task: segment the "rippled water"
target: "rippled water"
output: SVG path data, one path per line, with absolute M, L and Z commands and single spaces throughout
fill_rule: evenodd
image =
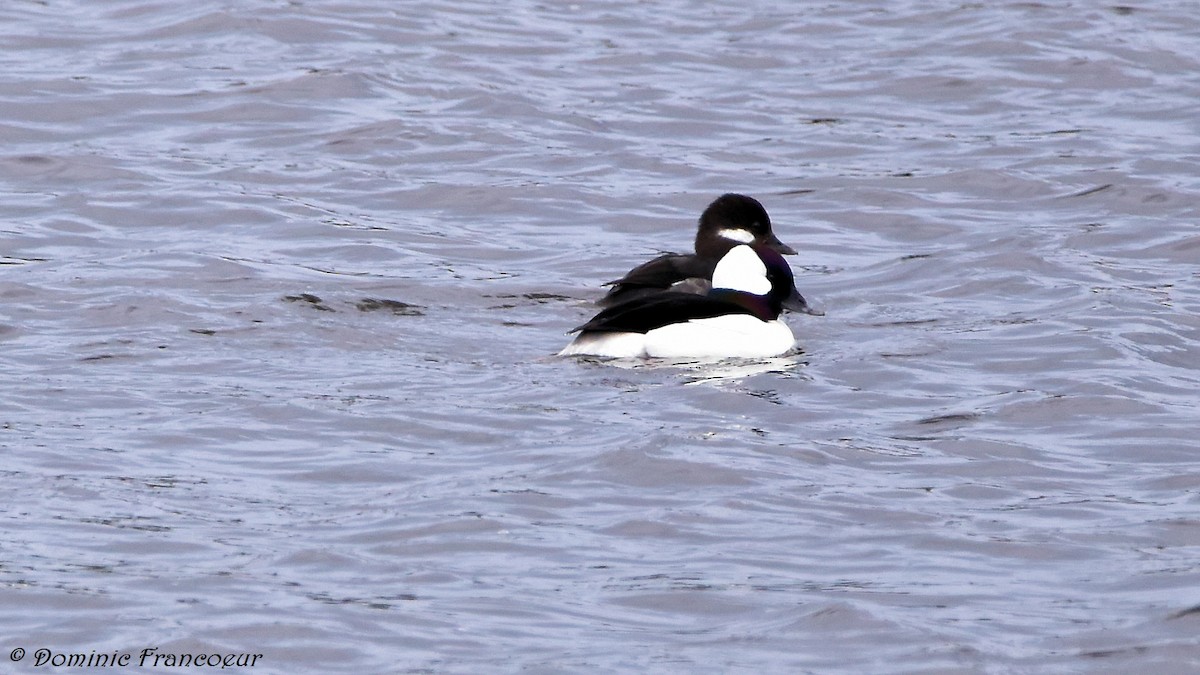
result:
M 35 672 L 33 651 L 263 653 L 253 672 L 981 672 L 1193 672 L 1200 667 L 1200 410 L 1200 213 L 1200 19 L 1192 2 L 1100 7 L 1082 3 L 526 3 L 248 2 L 7 2 L 0 11 L 0 350 L 4 544 L 0 545 L 0 654 L 28 650 L 14 672 Z M 659 251 L 686 249 L 699 210 L 722 191 L 752 193 L 770 210 L 805 294 L 825 307 L 826 317 L 789 316 L 802 351 L 766 362 L 619 365 L 552 358 L 608 280 Z

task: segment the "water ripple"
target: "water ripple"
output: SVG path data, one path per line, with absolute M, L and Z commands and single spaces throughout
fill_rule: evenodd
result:
M 69 651 L 263 651 L 269 671 L 796 671 L 1174 670 L 1195 660 L 1195 442 L 1200 326 L 1197 322 L 1196 21 L 1189 3 L 1096 7 L 1038 3 L 700 6 L 687 2 L 578 4 L 443 2 L 237 5 L 126 0 L 12 4 L 0 9 L 0 97 L 4 102 L 0 240 L 0 440 L 11 497 L 0 511 L 10 542 L 0 560 L 7 643 Z M 687 249 L 697 214 L 714 195 L 733 190 L 758 195 L 790 245 L 799 285 L 828 315 L 787 318 L 801 340 L 793 354 L 764 361 L 614 363 L 552 358 L 609 278 L 660 251 Z

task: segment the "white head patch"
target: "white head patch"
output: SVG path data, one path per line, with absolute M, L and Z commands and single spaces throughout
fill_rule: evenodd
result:
M 722 288 L 742 291 L 758 295 L 767 295 L 771 289 L 771 284 L 767 277 L 766 266 L 755 251 L 748 246 L 740 245 L 730 250 L 718 263 L 713 274 L 712 284 L 714 288 Z
M 720 237 L 745 244 L 750 244 L 754 242 L 755 238 L 753 234 L 748 230 L 740 228 L 729 228 L 719 230 L 716 234 Z

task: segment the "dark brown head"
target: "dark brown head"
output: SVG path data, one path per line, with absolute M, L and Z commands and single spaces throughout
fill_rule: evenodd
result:
M 700 217 L 695 247 L 698 256 L 710 258 L 719 258 L 730 249 L 738 244 L 763 245 L 783 254 L 796 254 L 795 250 L 780 241 L 773 232 L 770 219 L 764 207 L 757 200 L 744 195 L 729 193 L 718 198 L 707 207 Z

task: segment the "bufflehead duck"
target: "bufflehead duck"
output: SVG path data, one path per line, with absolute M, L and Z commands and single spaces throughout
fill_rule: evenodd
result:
M 609 307 L 633 298 L 655 294 L 669 289 L 701 294 L 707 293 L 716 264 L 729 250 L 740 244 L 763 245 L 783 254 L 791 255 L 797 252 L 779 240 L 773 232 L 769 216 L 760 202 L 748 196 L 730 193 L 717 198 L 704 211 L 700 217 L 694 246 L 696 254 L 665 254 L 633 269 L 622 278 L 605 284 L 612 287 L 597 304 Z
M 786 304 L 807 306 L 795 288 L 792 271 L 777 251 L 761 245 L 736 245 L 719 260 L 712 275 L 712 289 L 705 295 L 676 291 L 665 291 L 631 300 L 603 310 L 588 322 L 572 330 L 580 334 L 560 352 L 560 356 L 587 355 L 611 357 L 691 357 L 710 358 L 743 357 L 753 358 L 775 356 L 788 351 L 795 342 L 789 327 L 778 318 Z

